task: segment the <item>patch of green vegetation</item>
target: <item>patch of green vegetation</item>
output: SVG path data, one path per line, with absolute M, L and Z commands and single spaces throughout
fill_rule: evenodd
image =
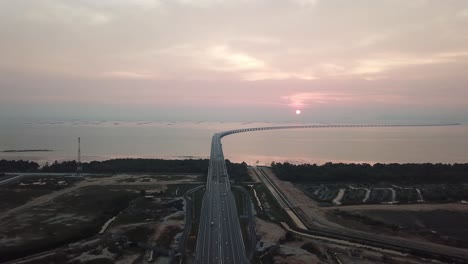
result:
M 256 208 L 257 216 L 258 217 L 264 220 L 274 222 L 285 222 L 289 224 L 292 223 L 291 220 L 287 214 L 278 203 L 274 197 L 266 187 L 262 184 L 255 184 L 254 187 L 257 193 L 257 195 L 262 205 L 264 211 L 261 211 L 257 204 L 254 202 Z M 253 190 L 251 194 L 254 198 Z
M 250 219 L 246 218 L 248 213 L 247 210 L 246 212 L 247 208 L 248 199 L 242 191 L 237 188 L 233 188 L 232 191 L 233 194 L 235 199 L 237 212 L 239 217 L 239 221 L 241 229 L 242 236 L 246 250 L 250 250 L 251 248 L 251 239 L 248 232 L 249 224 L 249 220 Z M 240 217 L 243 216 L 242 218 Z
M 246 213 L 244 204 L 245 198 L 242 192 L 236 188 L 233 188 L 232 191 L 236 204 L 236 207 L 238 215 L 240 216 Z
M 226 160 L 226 167 L 230 180 L 234 181 L 234 183 L 238 184 L 242 182 L 250 182 L 253 180 L 252 179 L 247 169 L 247 165 L 245 162 L 239 163 L 233 163 L 229 160 Z
M 364 215 L 356 213 L 351 213 L 346 211 L 338 210 L 340 209 L 336 209 L 332 211 L 335 215 L 346 219 L 356 221 L 366 225 L 374 226 L 378 227 L 382 227 L 390 229 L 393 231 L 398 231 L 400 230 L 400 226 L 393 224 L 387 223 L 371 217 Z
M 200 221 L 201 215 L 201 210 L 203 198 L 205 192 L 202 188 L 191 195 L 191 196 L 193 203 L 193 207 L 192 211 L 193 213 L 192 224 L 189 236 L 187 242 L 187 252 L 194 252 L 196 248 L 196 238 L 197 238 Z

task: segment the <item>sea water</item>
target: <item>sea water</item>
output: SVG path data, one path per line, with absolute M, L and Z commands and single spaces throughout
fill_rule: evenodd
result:
M 354 162 L 379 163 L 421 163 L 425 162 L 460 163 L 468 163 L 468 125 L 440 127 L 391 127 L 369 128 L 321 128 L 277 130 L 250 132 L 231 135 L 222 139 L 225 157 L 236 162 L 244 161 L 250 164 L 269 164 L 273 161 L 281 162 L 286 161 L 297 163 Z M 0 151 L 9 150 L 23 150 L 46 149 L 52 151 L 42 152 L 0 152 L 0 159 L 19 159 L 34 160 L 41 163 L 68 160 L 76 160 L 78 147 L 77 138 L 81 137 L 82 161 L 101 160 L 116 158 L 161 158 L 166 159 L 209 158 L 211 137 L 216 132 L 239 128 L 285 125 L 298 125 L 289 123 L 197 122 L 130 122 L 108 121 L 73 121 L 67 122 L 0 123 Z

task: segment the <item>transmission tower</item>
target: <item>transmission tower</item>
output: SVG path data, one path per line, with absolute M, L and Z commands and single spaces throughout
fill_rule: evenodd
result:
M 81 141 L 79 136 L 78 138 L 78 154 L 77 171 L 77 175 L 81 175 L 80 174 L 82 170 L 81 157 Z

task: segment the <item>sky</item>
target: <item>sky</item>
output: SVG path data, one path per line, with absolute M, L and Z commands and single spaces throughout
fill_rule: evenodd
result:
M 383 122 L 397 120 L 447 122 L 468 122 L 468 1 L 442 0 L 184 0 L 0 0 L 0 119 L 17 120 L 35 119 L 138 120 L 181 120 L 328 122 Z M 301 115 L 294 114 L 297 109 L 303 110 Z

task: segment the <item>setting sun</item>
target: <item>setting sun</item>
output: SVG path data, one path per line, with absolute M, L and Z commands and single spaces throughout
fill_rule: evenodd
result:
M 295 113 L 298 115 L 302 114 L 301 113 L 301 110 L 298 109 L 298 111 L 297 109 Z

